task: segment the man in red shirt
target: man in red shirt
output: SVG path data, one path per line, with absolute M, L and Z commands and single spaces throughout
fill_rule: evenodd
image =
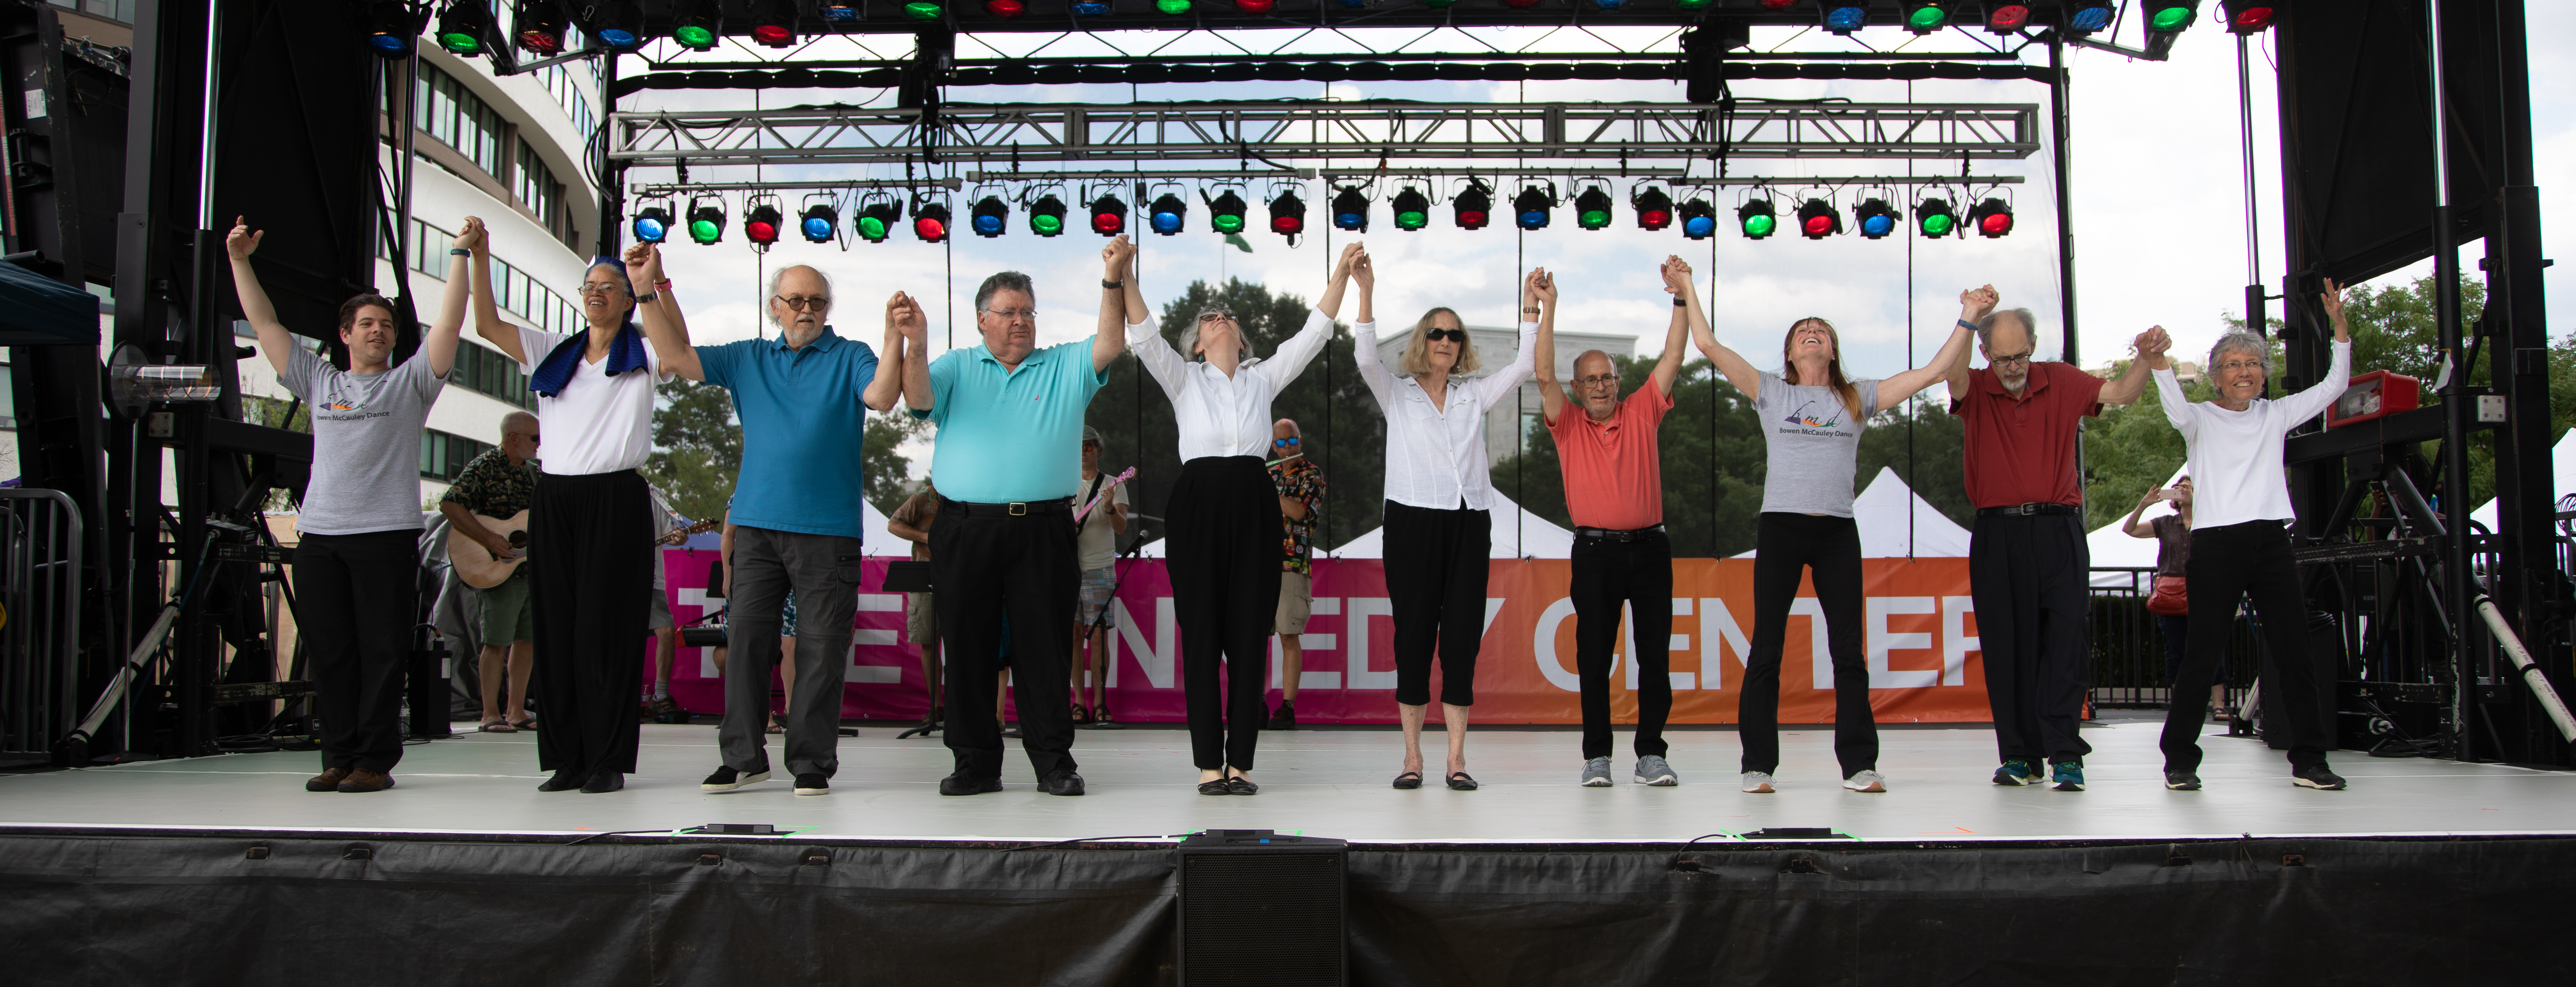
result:
M 2091 748 L 2078 734 L 2082 704 L 2090 684 L 2088 587 L 2090 570 L 2077 446 L 2080 418 L 2099 414 L 2102 405 L 2134 403 L 2147 386 L 2146 360 L 2134 360 L 2118 380 L 2106 381 L 2063 362 L 2033 362 L 2037 325 L 2029 309 L 1994 311 L 1998 296 L 1991 285 L 1963 292 L 1960 300 L 1989 366 L 1972 370 L 1964 353 L 1947 376 L 1952 413 L 1964 421 L 1964 484 L 1977 513 L 1969 566 L 1984 672 L 2002 763 L 1993 776 L 1995 784 L 2017 786 L 2036 783 L 2042 758 L 2052 763 L 2052 788 L 2080 792 L 2084 786 L 2082 758 Z M 2164 333 L 2152 328 L 2136 340 L 2143 353 Z
M 1536 291 L 1542 308 L 1522 314 L 1539 318 L 1534 365 L 1545 420 L 1558 449 L 1566 501 L 1575 528 L 1570 595 L 1577 611 L 1577 663 L 1583 719 L 1583 786 L 1611 786 L 1609 672 L 1623 603 L 1629 608 L 1633 637 L 1630 659 L 1638 663 L 1639 721 L 1634 743 L 1637 784 L 1675 786 L 1661 732 L 1672 703 L 1668 668 L 1672 586 L 1671 547 L 1662 523 L 1658 428 L 1673 402 L 1670 393 L 1680 367 L 1688 327 L 1681 288 L 1689 284 L 1690 268 L 1674 256 L 1660 270 L 1676 300 L 1664 350 L 1644 386 L 1624 400 L 1619 396 L 1619 372 L 1608 355 L 1594 349 L 1574 359 L 1574 409 L 1556 378 L 1553 327 L 1556 293 L 1551 274 L 1536 272 Z

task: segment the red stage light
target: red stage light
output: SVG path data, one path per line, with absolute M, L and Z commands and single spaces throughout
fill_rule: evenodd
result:
M 764 221 L 754 220 L 746 224 L 746 233 L 753 242 L 766 244 L 776 242 L 778 235 L 778 229 L 776 224 Z
M 946 227 L 943 220 L 929 217 L 918 217 L 914 222 L 916 234 L 923 241 L 937 242 L 946 236 Z
M 1823 237 L 1832 233 L 1834 224 L 1832 217 L 1820 215 L 1811 217 L 1805 220 L 1803 225 L 1807 235 L 1811 237 Z
M 2008 32 L 2020 29 L 2027 24 L 2030 14 L 2029 6 L 2022 4 L 2005 3 L 1989 9 L 1987 24 L 1990 30 L 1998 32 Z
M 1516 9 L 1525 9 L 1534 6 L 1539 0 L 1503 0 L 1506 6 Z
M 1242 13 L 1254 15 L 1267 15 L 1274 11 L 1276 4 L 1276 0 L 1236 0 L 1236 5 Z
M 778 24 L 761 24 L 755 26 L 751 31 L 754 41 L 765 46 L 783 47 L 793 43 L 795 36 L 793 30 L 789 26 Z
M 1641 226 L 1650 230 L 1659 230 L 1670 224 L 1672 214 L 1666 210 L 1647 210 L 1639 213 L 1639 221 Z
M 1016 18 L 1025 14 L 1025 6 L 1022 0 L 988 0 L 983 6 L 987 13 L 1000 18 Z
M 2273 7 L 2248 5 L 2236 8 L 2230 21 L 2230 31 L 2237 33 L 2253 33 L 2267 29 L 2271 24 L 2274 14 Z
M 1765 8 L 1771 10 L 1783 10 L 1795 4 L 1796 0 L 1761 0 L 1761 5 Z

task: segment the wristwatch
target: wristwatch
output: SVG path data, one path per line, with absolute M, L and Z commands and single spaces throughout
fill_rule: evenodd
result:
M 449 254 L 453 256 L 471 256 L 472 250 L 464 248 L 451 248 Z
M 1981 331 L 1976 324 L 1963 320 L 1958 320 L 1956 324 L 1973 332 Z
M 1113 290 L 1123 289 L 1124 285 L 1123 281 L 1117 280 L 1103 279 L 1100 284 L 1104 289 Z
M 1673 301 L 1673 305 L 1676 307 L 1687 307 L 1687 301 L 1677 296 Z

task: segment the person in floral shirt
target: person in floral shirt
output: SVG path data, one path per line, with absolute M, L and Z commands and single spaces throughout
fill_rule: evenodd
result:
M 1293 419 L 1281 419 L 1274 424 L 1273 452 L 1281 458 L 1268 466 L 1279 495 L 1284 522 L 1281 589 L 1274 632 L 1279 636 L 1282 665 L 1282 702 L 1272 714 L 1268 729 L 1295 729 L 1294 704 L 1302 671 L 1301 636 L 1310 616 L 1312 591 L 1311 572 L 1312 539 L 1325 493 L 1325 481 L 1321 469 L 1304 457 L 1299 427 Z
M 525 412 L 513 412 L 503 418 L 501 444 L 471 460 L 441 498 L 439 507 L 452 529 L 463 534 L 500 560 L 515 557 L 517 552 L 486 520 L 501 522 L 529 508 L 541 469 L 535 461 L 540 433 L 538 418 Z M 527 566 L 521 566 L 496 587 L 473 590 L 481 605 L 479 669 L 483 695 L 480 731 L 506 733 L 535 728 L 535 721 L 527 713 L 527 691 L 533 664 L 533 622 Z

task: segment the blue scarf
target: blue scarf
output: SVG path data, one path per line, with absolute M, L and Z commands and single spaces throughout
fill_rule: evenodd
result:
M 543 396 L 556 397 L 567 386 L 585 350 L 590 329 L 586 328 L 560 344 L 541 361 L 530 378 L 529 389 Z M 604 370 L 604 374 L 611 377 L 646 366 L 647 358 L 640 331 L 631 325 L 622 325 L 611 346 Z

